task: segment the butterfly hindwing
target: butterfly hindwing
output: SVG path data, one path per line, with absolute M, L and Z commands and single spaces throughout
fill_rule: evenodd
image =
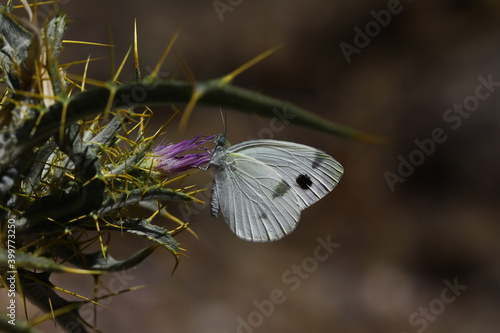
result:
M 218 205 L 232 231 L 241 238 L 252 241 L 268 241 L 282 238 L 294 229 L 300 217 L 301 205 L 300 199 L 287 181 L 271 166 L 244 154 L 234 153 L 228 153 L 225 157 L 224 162 L 216 169 L 214 190 L 216 197 L 212 196 L 212 214 L 214 210 L 214 206 Z

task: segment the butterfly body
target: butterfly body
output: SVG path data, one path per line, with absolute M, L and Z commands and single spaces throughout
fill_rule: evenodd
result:
M 220 209 L 230 228 L 238 237 L 251 241 L 270 241 L 279 239 L 293 231 L 300 217 L 301 211 L 320 199 L 334 188 L 340 179 L 343 172 L 342 166 L 330 156 L 318 149 L 297 143 L 273 140 L 252 140 L 230 146 L 225 137 L 220 135 L 212 154 L 209 166 L 215 170 L 215 177 L 212 189 L 211 210 L 212 216 L 216 217 Z

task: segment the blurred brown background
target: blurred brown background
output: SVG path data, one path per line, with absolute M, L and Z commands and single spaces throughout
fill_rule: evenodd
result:
M 98 314 L 98 328 L 104 332 L 383 332 L 497 332 L 500 328 L 499 245 L 500 149 L 500 88 L 492 84 L 489 97 L 476 100 L 480 105 L 455 129 L 443 118 L 454 104 L 473 103 L 480 76 L 500 83 L 500 3 L 486 0 L 394 1 L 305 1 L 221 0 L 233 10 L 222 13 L 222 20 L 210 1 L 61 1 L 61 8 L 72 20 L 66 38 L 106 43 L 111 30 L 118 64 L 132 43 L 134 18 L 137 22 L 142 73 L 152 70 L 177 28 L 182 30 L 174 49 L 188 64 L 198 81 L 223 76 L 263 51 L 284 42 L 284 48 L 235 79 L 237 85 L 298 104 L 334 122 L 390 138 L 390 146 L 379 146 L 344 140 L 292 125 L 273 135 L 275 139 L 299 142 L 325 150 L 343 164 L 346 173 L 334 192 L 304 212 L 296 230 L 283 240 L 266 244 L 251 244 L 233 236 L 221 218 L 211 219 L 207 207 L 191 217 L 198 240 L 186 231 L 177 237 L 186 252 L 173 276 L 174 261 L 168 251 L 159 251 L 134 270 L 109 283 L 118 289 L 147 284 L 147 288 L 113 297 Z M 428 139 L 435 128 L 442 128 L 447 139 L 392 191 L 385 178 L 385 172 L 398 173 L 399 155 L 406 159 L 418 149 L 414 141 Z M 198 134 L 211 135 L 223 130 L 218 110 L 197 106 L 186 134 L 179 134 L 174 123 L 165 139 L 175 142 Z M 235 143 L 259 136 L 259 131 L 270 126 L 267 119 L 228 110 L 228 138 Z M 107 48 L 66 45 L 61 62 L 109 55 Z M 110 252 L 119 259 L 148 243 L 116 234 Z M 92 296 L 92 279 L 59 275 L 53 280 L 73 291 Z M 323 262 L 312 260 L 319 238 L 342 244 Z M 363 32 L 368 25 L 372 38 L 356 41 L 366 43 L 347 60 L 339 44 L 355 46 L 356 26 Z M 255 301 L 265 305 L 274 289 L 282 290 L 285 300 L 264 314 L 258 314 Z M 91 63 L 89 77 L 104 80 L 109 77 L 109 60 Z M 185 79 L 172 54 L 163 67 L 164 77 Z M 206 188 L 213 181 L 209 172 L 199 172 L 187 180 Z M 167 108 L 157 108 L 152 130 L 158 128 L 172 112 Z M 389 9 L 393 11 L 387 24 L 368 23 Z M 287 271 L 304 263 L 310 272 L 301 276 Z M 452 293 L 444 280 L 464 286 Z M 131 78 L 131 64 L 121 79 Z M 298 286 L 285 278 L 300 277 Z M 82 66 L 72 68 L 73 73 L 82 74 Z M 173 226 L 169 221 L 155 220 L 159 224 Z M 41 327 L 53 332 L 52 323 Z M 171 210 L 181 216 L 174 204 Z

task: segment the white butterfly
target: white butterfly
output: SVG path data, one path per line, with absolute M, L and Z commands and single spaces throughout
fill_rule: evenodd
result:
M 277 240 L 292 232 L 298 223 L 301 211 L 316 202 L 332 190 L 338 183 L 343 173 L 343 168 L 335 159 L 318 149 L 295 143 L 272 140 L 252 140 L 230 146 L 225 135 L 219 135 L 208 166 L 214 168 L 215 177 L 212 189 L 211 212 L 213 218 L 217 216 L 220 208 L 230 229 L 240 238 L 253 242 Z

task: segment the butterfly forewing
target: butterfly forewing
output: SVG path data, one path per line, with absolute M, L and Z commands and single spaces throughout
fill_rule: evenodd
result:
M 294 229 L 299 219 L 301 208 L 300 199 L 279 173 L 269 166 L 251 157 L 241 154 L 229 153 L 215 174 L 215 185 L 220 209 L 232 231 L 241 238 L 252 241 L 269 241 L 278 239 L 283 237 Z
M 320 199 L 333 189 L 339 181 L 343 173 L 343 168 L 335 159 L 318 149 L 304 145 L 288 142 L 272 140 L 254 140 L 241 143 L 233 146 L 229 148 L 228 152 L 241 154 L 255 159 L 270 167 L 278 173 L 282 179 L 292 186 L 300 202 L 301 209 L 306 208 Z

